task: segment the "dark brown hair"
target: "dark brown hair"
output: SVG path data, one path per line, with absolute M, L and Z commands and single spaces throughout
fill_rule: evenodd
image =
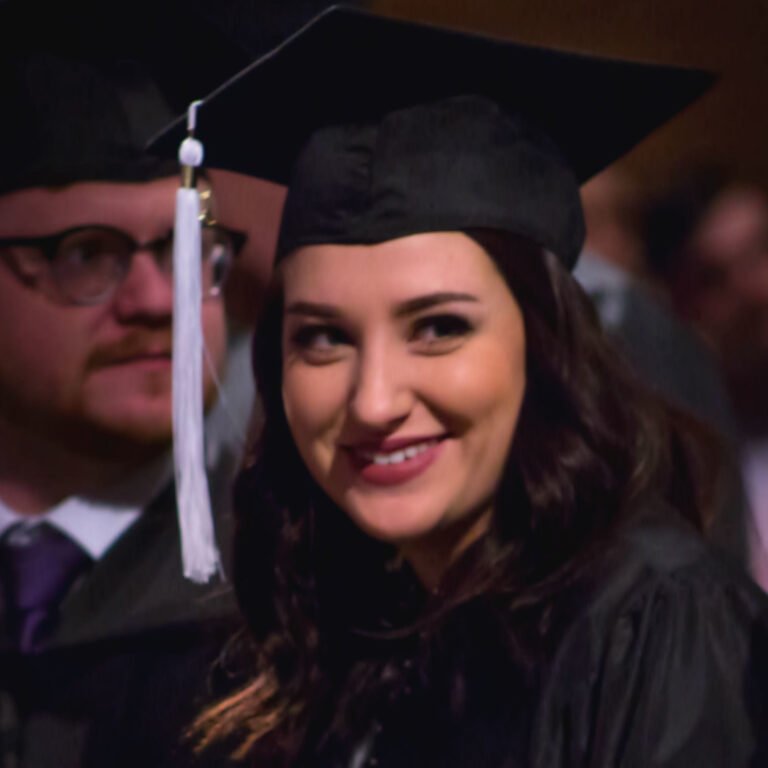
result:
M 424 596 L 393 563 L 392 548 L 366 537 L 319 489 L 302 463 L 289 432 L 281 397 L 282 296 L 278 277 L 262 323 L 255 352 L 255 367 L 265 415 L 263 430 L 236 488 L 237 524 L 234 582 L 253 642 L 246 651 L 249 679 L 239 692 L 206 711 L 195 726 L 203 745 L 221 741 L 235 745 L 238 755 L 258 755 L 265 765 L 288 766 L 321 738 L 349 746 L 359 739 L 377 706 L 396 686 L 386 661 L 400 639 L 418 634 L 420 641 L 439 634 L 446 618 L 479 598 L 502 607 L 505 617 L 523 617 L 508 623 L 510 645 L 526 660 L 542 645 L 547 611 L 561 590 L 589 563 L 614 530 L 632 518 L 649 498 L 659 499 L 694 521 L 702 513 L 692 477 L 697 468 L 689 442 L 664 409 L 637 384 L 601 331 L 589 300 L 555 257 L 521 239 L 491 231 L 468 232 L 491 255 L 522 310 L 526 334 L 527 384 L 521 414 L 497 496 L 491 530 L 449 569 L 437 595 Z

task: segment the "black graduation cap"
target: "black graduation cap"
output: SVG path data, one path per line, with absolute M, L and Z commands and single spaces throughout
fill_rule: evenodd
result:
M 490 227 L 526 236 L 557 254 L 571 266 L 583 243 L 583 223 L 577 185 L 606 166 L 700 94 L 713 80 L 707 73 L 589 57 L 375 16 L 361 11 L 337 7 L 325 12 L 270 54 L 257 61 L 205 99 L 198 112 L 197 135 L 206 147 L 206 165 L 237 171 L 289 185 L 278 256 L 307 243 L 372 243 L 420 231 Z M 154 150 L 172 154 L 184 130 L 180 121 L 155 140 Z
M 30 51 L 4 60 L 0 82 L 7 118 L 0 121 L 0 194 L 34 186 L 56 186 L 84 180 L 142 181 L 176 172 L 176 164 L 148 157 L 140 150 L 152 126 L 157 127 L 171 112 L 155 84 L 144 76 L 136 65 L 125 62 L 109 64 L 88 62 L 41 51 Z
M 198 96 L 209 91 L 240 70 L 273 41 L 277 29 L 284 36 L 307 20 L 309 13 L 288 3 L 272 25 L 260 14 L 251 19 L 242 17 L 248 9 L 244 0 L 224 0 L 215 7 L 203 0 L 133 0 L 129 3 L 110 4 L 99 0 L 9 0 L 0 3 L 0 90 L 3 118 L 0 122 L 0 194 L 32 186 L 55 186 L 83 180 L 141 181 L 177 172 L 178 162 L 146 155 L 146 141 Z

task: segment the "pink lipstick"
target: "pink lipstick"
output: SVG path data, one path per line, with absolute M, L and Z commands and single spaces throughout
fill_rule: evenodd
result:
M 443 447 L 442 438 L 431 437 L 427 438 L 404 438 L 388 440 L 375 445 L 371 444 L 349 447 L 349 453 L 353 466 L 364 481 L 375 485 L 390 486 L 404 483 L 423 473 L 439 456 Z

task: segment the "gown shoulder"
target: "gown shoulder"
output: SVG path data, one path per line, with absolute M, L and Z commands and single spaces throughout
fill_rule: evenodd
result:
M 768 598 L 738 568 L 714 555 L 704 542 L 681 524 L 655 514 L 619 535 L 590 578 L 563 597 L 570 622 L 548 668 L 539 700 L 533 736 L 531 765 L 535 768 L 687 768 L 754 768 L 768 764 Z

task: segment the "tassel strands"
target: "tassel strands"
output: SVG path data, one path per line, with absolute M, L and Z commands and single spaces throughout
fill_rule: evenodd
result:
M 173 423 L 175 479 L 184 575 L 194 582 L 205 583 L 217 572 L 221 574 L 220 557 L 216 546 L 204 454 L 203 350 L 204 342 L 201 318 L 202 309 L 200 196 L 196 187 L 196 169 L 203 163 L 203 145 L 194 138 L 196 111 L 201 102 L 191 103 L 188 113 L 188 135 L 180 145 L 179 158 L 182 169 L 182 187 L 177 191 L 173 262 L 174 284 L 173 341 Z

